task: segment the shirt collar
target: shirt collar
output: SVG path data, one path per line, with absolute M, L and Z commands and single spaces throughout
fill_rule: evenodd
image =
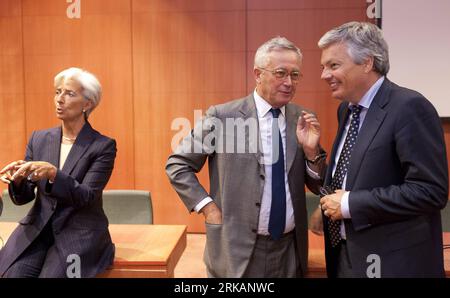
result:
M 385 78 L 384 76 L 383 76 L 379 78 L 363 96 L 358 104 L 364 108 L 368 109 L 370 106 L 374 98 L 381 86 Z M 354 104 L 349 104 L 352 105 Z
M 257 93 L 256 89 L 255 89 L 253 94 L 257 111 L 259 119 L 260 118 L 264 118 L 269 112 L 272 107 L 270 104 Z M 281 113 L 285 118 L 285 106 L 284 106 L 280 108 L 281 112 Z

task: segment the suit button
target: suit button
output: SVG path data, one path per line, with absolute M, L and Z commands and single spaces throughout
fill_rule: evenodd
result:
M 253 234 L 254 233 L 257 233 L 257 230 L 256 229 L 252 229 Z
M 254 204 L 258 207 L 262 206 L 261 205 L 261 203 L 257 202 Z
M 53 204 L 52 207 L 53 212 L 56 208 L 56 204 Z
M 265 176 L 261 174 L 260 177 L 263 181 L 265 178 Z

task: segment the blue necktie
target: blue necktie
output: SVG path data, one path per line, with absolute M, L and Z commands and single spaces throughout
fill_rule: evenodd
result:
M 360 114 L 362 107 L 358 105 L 354 105 L 349 107 L 351 110 L 351 120 L 349 129 L 347 133 L 341 153 L 330 185 L 333 190 L 340 189 L 342 188 L 343 180 L 347 173 L 350 163 L 350 158 L 358 135 L 360 118 Z M 332 247 L 336 247 L 340 242 L 342 240 L 340 234 L 340 227 L 341 221 L 334 221 L 328 220 L 328 226 L 329 234 Z
M 285 172 L 284 155 L 282 139 L 278 124 L 278 118 L 280 113 L 280 109 L 270 109 L 273 116 L 272 125 L 272 157 L 273 155 L 272 164 L 272 197 L 269 224 L 269 229 L 268 229 L 272 239 L 277 240 L 282 236 L 285 228 L 286 214 L 286 202 L 285 179 Z

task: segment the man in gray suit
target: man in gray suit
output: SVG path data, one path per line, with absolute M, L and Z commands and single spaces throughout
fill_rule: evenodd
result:
M 256 90 L 247 97 L 211 107 L 205 117 L 183 141 L 169 158 L 165 169 L 173 186 L 190 212 L 195 211 L 204 214 L 207 240 L 205 250 L 204 259 L 209 277 L 303 277 L 307 271 L 308 248 L 307 219 L 304 185 L 317 194 L 324 172 L 326 155 L 319 145 L 320 125 L 315 115 L 291 103 L 301 76 L 302 54 L 294 44 L 282 37 L 276 37 L 263 44 L 256 52 L 254 67 Z M 210 188 L 209 194 L 200 184 L 195 174 L 200 171 L 208 158 L 209 166 Z

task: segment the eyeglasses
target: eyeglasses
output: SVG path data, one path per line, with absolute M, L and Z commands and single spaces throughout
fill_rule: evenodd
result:
M 271 70 L 263 68 L 259 68 L 259 69 L 264 70 L 270 72 L 278 79 L 282 80 L 286 79 L 288 75 L 289 75 L 292 81 L 297 83 L 303 76 L 301 72 L 297 71 L 293 71 L 289 73 L 286 69 L 281 68 L 273 70 Z
M 324 196 L 335 193 L 335 191 L 329 186 L 324 186 L 319 188 L 320 196 L 322 198 Z

